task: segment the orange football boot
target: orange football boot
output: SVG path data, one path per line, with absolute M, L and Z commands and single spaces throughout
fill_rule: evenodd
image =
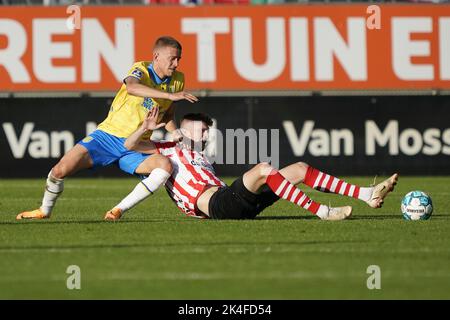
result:
M 26 211 L 21 213 L 16 216 L 16 220 L 29 219 L 45 219 L 50 217 L 50 215 L 47 215 L 41 211 L 41 209 L 40 208 L 32 211 Z
M 122 215 L 122 210 L 118 208 L 113 208 L 105 214 L 104 220 L 111 221 L 115 221 L 120 219 Z

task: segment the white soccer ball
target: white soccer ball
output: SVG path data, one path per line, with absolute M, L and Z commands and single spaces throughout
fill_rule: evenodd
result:
M 430 218 L 433 210 L 432 200 L 427 194 L 421 191 L 412 191 L 407 193 L 403 199 L 401 203 L 401 210 L 403 214 L 403 218 L 406 220 L 426 220 Z

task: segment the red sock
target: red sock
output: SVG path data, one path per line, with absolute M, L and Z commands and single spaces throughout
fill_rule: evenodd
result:
M 344 195 L 355 198 L 359 199 L 360 188 L 359 186 L 353 185 L 346 182 L 335 177 L 322 172 L 310 166 L 309 166 L 307 170 L 305 178 L 303 183 L 317 190 L 324 192 L 329 192 Z
M 313 213 L 316 214 L 320 206 L 320 204 L 310 199 L 310 198 L 294 185 L 292 184 L 280 174 L 277 170 L 273 169 L 267 178 L 266 183 L 277 196 L 284 199 L 296 204 Z

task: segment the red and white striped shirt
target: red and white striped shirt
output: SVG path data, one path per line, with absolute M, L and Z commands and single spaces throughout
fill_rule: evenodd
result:
M 215 176 L 215 172 L 213 167 L 202 153 L 184 148 L 179 144 L 172 142 L 154 142 L 158 152 L 170 159 L 173 169 L 172 173 L 165 185 L 167 192 L 171 198 L 176 204 L 186 215 L 201 218 L 207 218 L 204 214 L 199 211 L 196 205 L 198 199 L 208 186 L 225 186 L 225 183 Z

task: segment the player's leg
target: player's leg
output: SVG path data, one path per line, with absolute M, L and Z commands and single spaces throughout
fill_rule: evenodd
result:
M 129 171 L 139 175 L 148 176 L 138 183 L 131 193 L 128 194 L 124 199 L 105 214 L 105 220 L 118 220 L 128 210 L 132 208 L 155 192 L 160 187 L 165 184 L 172 171 L 172 166 L 169 159 L 162 155 L 158 154 L 150 156 L 146 156 L 139 153 L 130 153 L 119 161 L 119 164 L 123 170 L 129 172 Z
M 302 182 L 310 187 L 323 192 L 334 193 L 351 197 L 364 201 L 370 206 L 374 208 L 378 208 L 382 206 L 384 198 L 393 190 L 398 180 L 398 174 L 394 174 L 389 178 L 374 187 L 363 187 L 349 183 L 345 181 L 318 170 L 302 162 L 298 162 L 280 170 L 281 174 L 287 178 L 291 183 L 296 184 Z
M 46 185 L 46 189 L 42 203 L 41 209 L 46 215 L 50 215 L 52 211 L 57 199 L 63 191 L 64 187 L 64 178 L 70 176 L 83 169 L 91 168 L 93 166 L 93 162 L 87 150 L 84 146 L 77 144 L 70 150 L 63 157 L 51 170 L 49 173 Z
M 101 130 L 96 130 L 80 141 L 59 161 L 57 165 L 53 167 L 49 174 L 47 181 L 47 185 L 43 201 L 41 208 L 30 212 L 25 212 L 18 215 L 16 219 L 31 218 L 44 218 L 49 217 L 59 195 L 62 193 L 64 184 L 63 179 L 82 169 L 109 165 L 119 159 L 124 149 L 123 142 L 124 139 L 116 137 Z
M 52 169 L 50 172 L 53 177 L 62 181 L 65 177 L 70 176 L 79 171 L 83 169 L 91 168 L 93 166 L 93 162 L 86 148 L 80 144 L 76 144 L 72 149 L 70 149 Z
M 297 182 L 298 178 L 295 174 L 285 170 L 292 182 L 287 179 L 277 170 L 272 167 L 267 163 L 260 163 L 244 174 L 243 179 L 244 186 L 251 192 L 258 193 L 265 184 L 279 197 L 296 204 L 316 215 L 322 219 L 331 220 L 341 220 L 349 217 L 352 211 L 351 207 L 347 207 L 331 208 L 314 201 L 308 197 L 305 193 L 295 186 L 295 182 Z
M 41 207 L 38 209 L 31 211 L 26 211 L 19 214 L 15 219 L 41 219 L 50 217 L 52 211 L 58 198 L 62 193 L 64 189 L 64 178 L 73 174 L 79 170 L 92 167 L 93 163 L 87 149 L 81 145 L 77 144 L 63 156 L 59 162 L 52 168 L 48 175 L 46 182 L 46 186 Z

